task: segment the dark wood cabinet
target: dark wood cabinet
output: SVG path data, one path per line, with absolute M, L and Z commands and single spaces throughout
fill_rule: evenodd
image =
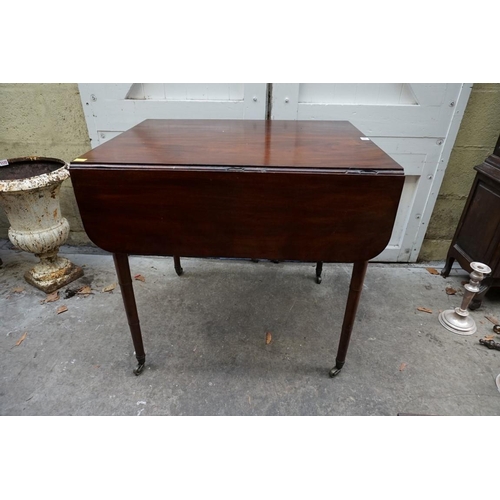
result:
M 484 297 L 490 288 L 500 286 L 500 136 L 493 153 L 481 164 L 475 167 L 477 173 L 466 204 L 448 252 L 445 266 L 441 274 L 446 278 L 449 274 L 453 263 L 456 259 L 463 269 L 471 272 L 470 263 L 476 261 L 486 264 L 492 269 L 492 273 L 482 281 L 481 289 L 469 306 L 470 310 L 479 308 Z

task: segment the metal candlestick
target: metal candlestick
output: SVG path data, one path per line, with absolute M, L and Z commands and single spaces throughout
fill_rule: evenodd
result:
M 461 306 L 454 309 L 446 310 L 440 313 L 439 318 L 440 323 L 447 329 L 452 332 L 461 335 L 471 335 L 476 332 L 477 328 L 474 320 L 469 314 L 468 307 L 472 299 L 480 290 L 479 285 L 485 276 L 491 272 L 490 266 L 477 262 L 473 262 L 469 264 L 473 271 L 470 275 L 470 282 L 464 285 L 465 290 Z

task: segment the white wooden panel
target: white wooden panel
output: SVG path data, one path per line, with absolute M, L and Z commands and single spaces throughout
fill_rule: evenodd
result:
M 401 104 L 414 105 L 419 104 L 409 85 L 405 83 L 399 84 L 394 84 L 384 83 L 380 85 L 379 83 L 377 104 Z
M 100 141 L 100 144 L 102 144 L 117 136 L 121 134 L 122 132 L 111 131 L 105 130 L 97 130 Z
M 165 90 L 165 83 L 143 83 L 144 93 L 144 99 L 166 99 Z
M 407 177 L 406 177 L 395 223 L 393 232 L 390 239 L 389 246 L 397 250 L 396 259 L 399 255 L 401 246 L 403 239 L 405 229 L 408 223 L 408 219 L 410 216 L 412 206 L 413 208 L 419 182 L 419 176 L 412 175 Z M 403 249 L 406 254 L 410 253 L 411 249 Z M 383 260 L 385 256 L 379 256 L 379 259 Z
M 413 238 L 413 246 L 410 256 L 410 261 L 416 261 L 431 217 L 444 175 L 458 132 L 460 125 L 472 88 L 473 83 L 463 83 L 460 89 L 452 107 L 453 113 L 446 136 L 443 141 L 440 157 L 437 163 L 437 168 L 434 168 L 429 188 L 426 191 L 427 199 L 426 197 L 421 219 L 421 224 Z M 449 94 L 446 94 L 443 100 L 443 107 L 450 107 Z M 412 236 L 410 233 L 407 238 L 408 242 Z
M 165 85 L 161 83 L 143 83 L 144 99 L 149 99 L 151 100 L 156 99 L 160 100 L 165 98 Z
M 220 102 L 207 101 L 201 107 L 198 101 L 163 101 L 141 100 L 122 100 L 118 107 L 116 102 L 110 101 L 102 102 L 99 107 L 99 114 L 95 116 L 95 124 L 99 130 L 103 129 L 120 131 L 124 131 L 148 118 L 155 119 L 167 118 L 176 119 L 188 119 L 201 118 L 205 119 L 232 118 L 236 119 L 241 117 L 243 111 L 241 102 L 235 101 Z
M 325 120 L 348 120 L 403 167 L 405 171 L 406 179 L 393 233 L 389 244 L 385 251 L 374 260 L 383 261 L 415 261 L 421 246 L 445 169 L 471 89 L 471 84 L 324 84 L 305 83 L 301 84 L 273 84 L 271 118 L 276 119 Z
M 417 234 L 422 223 L 422 218 L 428 193 L 433 179 L 435 169 L 440 157 L 442 146 L 435 139 L 427 138 L 402 138 L 372 137 L 371 140 L 404 168 L 406 178 L 393 231 L 388 246 L 385 251 L 373 260 L 380 261 L 406 261 L 410 259 L 413 248 L 410 241 Z
M 306 87 L 309 95 L 309 99 L 303 102 L 314 103 L 353 103 L 356 99 L 355 85 L 348 83 L 335 84 L 336 101 L 332 98 L 328 98 L 328 93 L 332 91 L 330 88 L 323 86 L 324 84 L 301 84 L 300 87 Z M 321 95 L 318 99 L 314 99 L 314 94 L 315 90 L 322 90 Z
M 296 119 L 303 120 L 311 119 L 316 120 L 331 120 L 333 115 L 335 120 L 348 120 L 366 135 L 408 137 L 421 137 L 426 136 L 444 138 L 448 129 L 452 111 L 442 113 L 439 107 L 406 106 L 354 105 L 319 104 L 306 103 L 299 105 L 296 111 Z
M 272 95 L 272 100 L 271 117 L 275 119 L 288 120 L 297 120 L 299 93 L 299 84 L 288 84 L 284 83 L 282 84 L 273 84 Z M 277 90 L 277 95 L 274 94 Z
M 145 99 L 145 95 L 144 84 L 142 83 L 133 83 L 129 90 L 128 91 L 125 97 L 125 99 L 136 99 L 140 100 Z
M 416 100 L 408 84 L 400 83 L 372 83 L 350 84 L 342 83 L 338 84 L 332 83 L 302 83 L 299 87 L 299 103 L 352 104 L 368 104 L 377 105 L 398 104 L 417 105 Z
M 336 104 L 321 102 L 301 103 L 298 99 L 294 101 L 294 95 L 299 95 L 302 84 L 273 84 L 272 115 L 273 119 L 349 120 L 367 136 L 426 137 L 444 138 L 446 136 L 462 84 L 408 84 L 417 99 L 418 105 L 396 105 L 348 104 L 344 103 Z M 344 90 L 343 94 L 345 99 L 350 99 L 348 92 Z M 305 84 L 309 86 L 324 84 Z M 350 91 L 353 96 L 354 89 Z
M 80 93 L 92 145 L 94 147 L 109 139 L 110 135 L 124 131 L 149 118 L 194 119 L 265 119 L 267 98 L 267 85 L 256 83 L 237 84 L 231 83 L 214 84 L 210 83 L 176 84 L 153 84 L 147 83 L 129 84 L 94 84 L 79 84 Z
M 98 95 L 100 99 L 123 99 L 127 95 L 133 84 L 131 83 L 108 83 L 104 84 L 94 83 L 87 83 L 85 84 L 79 84 L 80 92 L 86 91 L 86 98 L 90 102 L 94 102 L 90 97 Z
M 452 101 L 458 94 L 460 90 L 461 84 L 426 83 L 414 83 L 410 84 L 412 92 L 415 96 L 417 101 L 420 105 L 431 106 L 440 106 L 444 104 L 446 100 Z
M 147 83 L 134 83 L 130 89 L 125 97 L 127 99 L 139 99 L 137 100 L 152 99 L 161 100 L 165 99 L 165 93 L 163 84 Z
M 212 100 L 216 101 L 239 100 L 244 100 L 244 85 L 240 83 L 174 83 L 170 84 L 160 83 L 134 83 L 127 95 L 125 99 L 144 100 L 171 100 L 175 101 L 196 100 L 205 101 Z
M 423 175 L 426 167 L 437 164 L 439 159 L 442 147 L 439 143 L 440 139 L 428 138 L 405 138 L 383 137 L 371 137 L 371 140 L 399 164 L 404 168 L 405 175 Z
M 209 83 L 207 84 L 186 84 L 187 94 L 186 98 L 189 100 L 243 100 L 244 96 L 243 84 L 221 84 Z
M 267 107 L 267 85 L 260 83 L 244 83 L 243 115 L 240 118 L 247 119 L 252 119 L 256 120 L 261 119 L 266 119 Z

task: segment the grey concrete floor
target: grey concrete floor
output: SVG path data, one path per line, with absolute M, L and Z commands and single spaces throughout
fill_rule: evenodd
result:
M 466 337 L 447 332 L 438 322 L 438 311 L 461 305 L 461 282 L 469 276 L 457 267 L 448 279 L 428 273 L 426 265 L 370 264 L 344 369 L 338 377 L 330 379 L 327 372 L 334 364 L 350 276 L 351 265 L 325 264 L 322 285 L 314 282 L 314 265 L 303 263 L 281 263 L 182 258 L 184 276 L 175 275 L 172 258 L 131 257 L 132 275 L 141 274 L 146 281 L 133 281 L 148 361 L 142 375 L 134 376 L 135 358 L 118 285 L 112 292 L 102 292 L 103 288 L 117 282 L 111 256 L 91 248 L 62 248 L 62 254 L 85 269 L 85 276 L 62 290 L 58 302 L 41 303 L 47 295 L 24 282 L 23 275 L 37 260 L 33 255 L 14 250 L 5 240 L 0 245 L 0 356 L 0 415 L 396 415 L 400 413 L 442 415 L 500 415 L 500 396 L 494 380 L 500 372 L 500 352 L 487 349 L 477 341 L 493 331 L 486 315 L 500 316 L 500 296 L 494 289 L 481 308 L 471 313 L 479 327 L 476 334 Z M 66 288 L 75 289 L 85 285 L 91 286 L 92 295 L 64 298 Z M 446 295 L 447 284 L 457 289 L 459 295 Z M 64 304 L 68 310 L 57 315 L 57 309 Z M 432 313 L 419 312 L 418 307 L 432 309 Z M 266 332 L 271 332 L 271 342 L 266 344 Z

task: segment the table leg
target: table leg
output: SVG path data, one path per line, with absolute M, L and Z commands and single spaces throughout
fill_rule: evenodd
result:
M 480 290 L 473 298 L 468 308 L 470 310 L 476 310 L 481 307 L 482 302 L 485 296 L 488 292 L 494 280 L 490 277 L 484 279 L 481 283 Z
M 143 370 L 146 359 L 142 338 L 137 310 L 133 288 L 128 258 L 127 254 L 118 253 L 113 255 L 115 267 L 122 294 L 123 301 L 132 338 L 138 364 L 137 368 L 134 371 L 135 375 L 139 375 Z
M 330 377 L 336 377 L 344 365 L 354 322 L 359 301 L 367 268 L 368 262 L 355 262 L 353 268 L 349 291 L 344 317 L 339 345 L 336 358 L 336 363 L 335 367 L 331 369 L 329 373 Z
M 323 262 L 319 261 L 318 261 L 316 265 L 316 281 L 319 285 L 322 281 L 322 277 L 321 277 L 323 266 Z
M 447 278 L 449 276 L 453 263 L 455 260 L 455 258 L 454 257 L 450 257 L 448 256 L 446 260 L 445 266 L 441 272 L 441 275 L 445 278 Z
M 173 257 L 174 261 L 174 268 L 177 275 L 180 276 L 183 274 L 183 270 L 181 266 L 180 256 L 175 256 Z

